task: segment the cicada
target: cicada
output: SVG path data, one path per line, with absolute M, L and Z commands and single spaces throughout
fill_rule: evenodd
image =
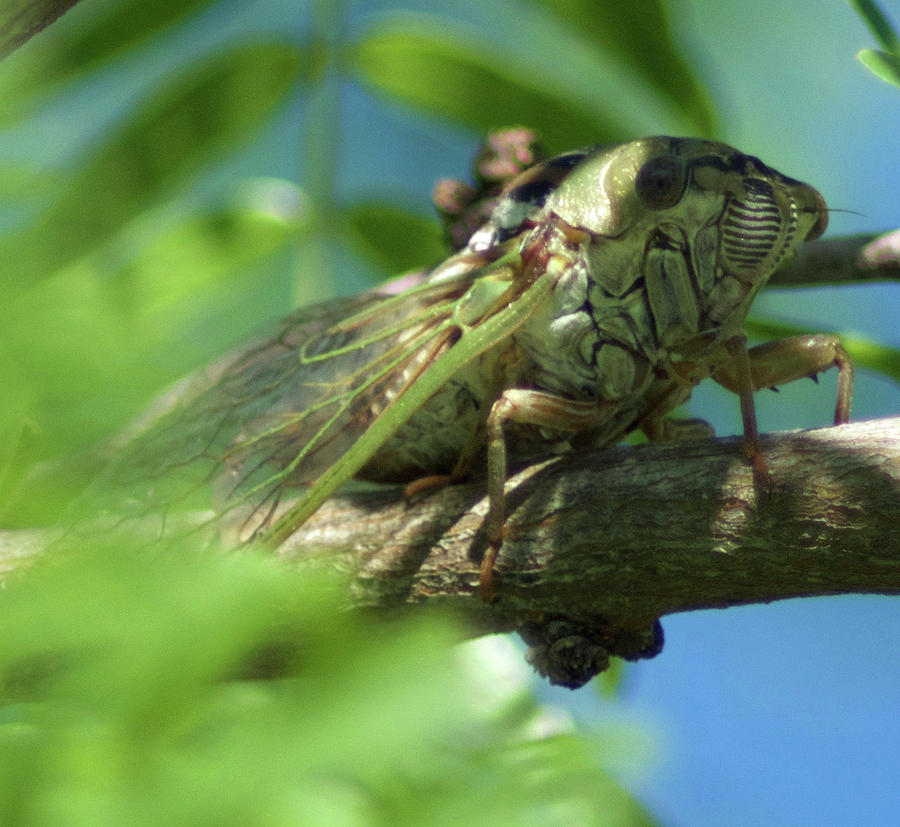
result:
M 379 290 L 297 310 L 270 335 L 226 357 L 176 395 L 175 404 L 122 450 L 110 478 L 128 493 L 129 507 L 158 511 L 208 490 L 216 520 L 228 527 L 235 542 L 282 542 L 351 477 L 384 483 L 459 479 L 481 466 L 487 469 L 489 551 L 482 562 L 480 588 L 485 597 L 493 591 L 492 570 L 502 539 L 506 460 L 610 446 L 638 428 L 654 439 L 672 437 L 678 429 L 669 416 L 709 376 L 740 396 L 747 454 L 763 476 L 752 391 L 817 373 L 835 364 L 840 369 L 836 423 L 848 419 L 852 376 L 850 361 L 834 336 L 806 336 L 748 349 L 742 327 L 752 302 L 773 271 L 802 243 L 823 234 L 828 211 L 818 191 L 725 144 L 697 139 L 653 137 L 624 143 L 580 149 L 540 162 L 509 181 L 488 217 L 460 249 L 401 293 Z

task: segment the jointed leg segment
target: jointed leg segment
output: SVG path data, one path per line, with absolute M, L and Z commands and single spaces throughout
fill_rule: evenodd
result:
M 732 362 L 721 366 L 713 373 L 712 379 L 740 396 L 746 452 L 753 465 L 759 482 L 765 482 L 768 471 L 760 448 L 753 396 L 754 391 L 807 377 L 811 377 L 835 365 L 839 370 L 837 399 L 834 420 L 835 424 L 848 423 L 852 392 L 853 368 L 849 357 L 836 336 L 825 334 L 792 337 L 763 344 L 747 350 L 745 336 L 738 336 L 724 343 Z
M 745 336 L 737 336 L 724 343 L 730 359 L 712 374 L 712 378 L 740 396 L 746 454 L 753 465 L 756 481 L 763 487 L 768 481 L 768 470 L 760 445 L 753 395 L 756 390 L 815 375 L 833 366 L 839 370 L 835 424 L 848 422 L 853 380 L 853 369 L 849 357 L 837 338 L 828 334 L 793 337 L 747 349 Z M 486 525 L 488 548 L 482 560 L 480 571 L 480 593 L 483 600 L 490 600 L 494 593 L 492 572 L 501 545 L 505 518 L 504 493 L 507 467 L 504 428 L 509 421 L 577 433 L 597 428 L 609 419 L 621 403 L 615 402 L 578 402 L 539 391 L 523 389 L 507 389 L 495 402 L 487 419 L 487 443 L 489 512 Z
M 507 473 L 506 450 L 503 426 L 509 421 L 573 432 L 579 432 L 598 427 L 607 420 L 616 407 L 616 403 L 577 402 L 540 391 L 524 389 L 510 389 L 505 391 L 493 405 L 487 420 L 487 447 L 489 511 L 486 526 L 488 548 L 482 560 L 480 574 L 480 592 L 482 599 L 489 600 L 493 595 L 492 571 L 501 544 L 505 518 L 504 491 Z
M 753 391 L 775 386 L 803 378 L 812 377 L 834 366 L 838 368 L 838 390 L 834 424 L 843 424 L 849 421 L 853 379 L 853 367 L 850 359 L 837 336 L 826 334 L 817 334 L 792 337 L 762 344 L 747 350 L 750 368 L 750 387 Z M 741 380 L 734 365 L 722 365 L 713 374 L 713 379 L 735 393 L 741 395 Z

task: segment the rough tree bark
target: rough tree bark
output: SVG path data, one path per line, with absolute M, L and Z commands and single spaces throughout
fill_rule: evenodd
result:
M 329 502 L 275 552 L 290 565 L 333 567 L 354 576 L 349 600 L 354 606 L 394 610 L 413 604 L 451 607 L 468 615 L 487 631 L 509 630 L 530 612 L 647 621 L 668 613 L 801 596 L 856 592 L 900 592 L 900 417 L 820 429 L 769 434 L 761 438 L 773 481 L 770 490 L 757 491 L 739 438 L 623 446 L 585 455 L 566 455 L 524 469 L 507 482 L 508 514 L 503 545 L 496 567 L 498 594 L 491 606 L 469 599 L 477 594 L 479 563 L 485 547 L 482 528 L 487 509 L 483 479 L 447 487 L 411 503 L 404 499 L 402 486 L 347 492 Z
M 409 504 L 400 486 L 344 493 L 327 503 L 274 553 L 288 566 L 335 569 L 348 576 L 347 608 L 387 615 L 426 610 L 450 611 L 465 618 L 473 634 L 518 630 L 532 646 L 529 658 L 554 682 L 577 687 L 606 666 L 610 653 L 632 659 L 655 655 L 662 645 L 659 617 L 676 612 L 797 597 L 851 593 L 900 594 L 900 417 L 816 430 L 768 434 L 762 439 L 772 478 L 771 490 L 757 491 L 739 438 L 617 447 L 592 454 L 563 456 L 521 471 L 507 485 L 509 515 L 496 571 L 497 598 L 489 605 L 477 598 L 480 559 L 485 549 L 483 526 L 487 510 L 484 480 L 448 487 Z M 0 532 L 0 571 L 12 571 L 39 554 L 46 540 L 41 533 Z
M 507 484 L 509 515 L 496 571 L 497 597 L 490 606 L 477 599 L 478 565 L 485 548 L 482 528 L 487 509 L 483 481 L 448 488 L 410 505 L 399 489 L 345 494 L 331 501 L 276 552 L 291 565 L 332 567 L 350 575 L 349 605 L 386 612 L 398 612 L 414 605 L 449 609 L 467 616 L 475 632 L 519 630 L 531 642 L 543 638 L 531 656 L 539 661 L 552 656 L 556 638 L 562 638 L 561 664 L 542 664 L 556 682 L 575 685 L 604 665 L 608 653 L 634 658 L 655 654 L 661 645 L 657 619 L 668 613 L 796 597 L 848 593 L 900 593 L 900 417 L 819 430 L 769 434 L 762 439 L 774 486 L 757 492 L 739 438 L 615 448 L 589 455 L 562 457 L 524 470 Z

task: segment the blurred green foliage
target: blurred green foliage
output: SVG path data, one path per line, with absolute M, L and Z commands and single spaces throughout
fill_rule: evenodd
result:
M 268 43 L 235 46 L 189 69 L 135 107 L 124 122 L 89 149 L 88 156 L 65 183 L 57 197 L 23 233 L 15 235 L 4 252 L 17 257 L 18 265 L 3 282 L 3 290 L 12 297 L 118 235 L 129 222 L 171 196 L 173 189 L 185 186 L 222 152 L 258 131 L 263 122 L 303 76 L 301 55 L 296 46 Z
M 338 610 L 339 582 L 316 575 L 291 573 L 255 555 L 197 554 L 186 548 L 153 554 L 94 548 L 38 565 L 27 577 L 7 585 L 0 607 L 4 644 L 0 652 L 0 821 L 5 824 L 233 825 L 508 823 L 650 824 L 649 816 L 607 775 L 602 742 L 564 730 L 541 736 L 528 733 L 540 720 L 540 706 L 521 688 L 492 698 L 474 699 L 450 647 L 458 633 L 446 619 L 367 624 Z M 486 684 L 501 673 L 480 675 Z
M 451 14 L 410 14 L 383 3 L 377 16 L 357 15 L 351 27 L 346 3 L 291 4 L 291 24 L 277 23 L 278 0 L 255 3 L 251 19 L 236 0 L 94 0 L 82 3 L 0 65 L 0 120 L 7 131 L 52 128 L 56 151 L 4 160 L 0 169 L 0 518 L 6 526 L 46 520 L 60 512 L 91 466 L 52 464 L 114 433 L 165 385 L 239 341 L 306 289 L 297 276 L 330 284 L 329 270 L 357 262 L 379 277 L 441 257 L 438 223 L 391 200 L 342 194 L 337 182 L 342 88 L 364 89 L 373 106 L 401 106 L 470 133 L 473 148 L 485 130 L 521 122 L 540 131 L 550 151 L 632 137 L 658 121 L 674 132 L 716 136 L 716 115 L 709 94 L 675 44 L 667 2 L 503 0 L 508 35 L 501 44 Z M 447 655 L 458 632 L 446 621 L 365 625 L 337 610 L 334 582 L 293 574 L 248 554 L 146 553 L 85 547 L 10 581 L 0 597 L 0 822 L 12 824 L 197 824 L 648 823 L 647 814 L 611 779 L 598 739 L 564 730 L 541 736 L 529 728 L 542 710 L 526 688 L 489 715 L 465 697 L 469 682 Z M 274 168 L 264 179 L 242 175 L 240 158 L 270 150 L 274 125 L 286 123 L 302 163 L 294 176 Z M 23 501 L 21 482 L 39 466 L 49 470 Z M 253 675 L 274 656 L 278 677 Z M 97 123 L 85 123 L 81 110 L 97 113 Z
M 611 107 L 585 107 L 539 80 L 535 73 L 522 71 L 502 55 L 497 55 L 487 42 L 477 43 L 437 22 L 431 26 L 401 21 L 393 26 L 382 26 L 359 43 L 354 55 L 359 74 L 373 87 L 429 112 L 440 114 L 483 132 L 504 123 L 541 124 L 540 134 L 550 147 L 575 146 L 613 140 L 627 132 Z
M 882 49 L 863 49 L 858 54 L 858 59 L 876 76 L 887 82 L 900 87 L 900 37 L 885 14 L 874 0 L 850 0 L 878 41 Z

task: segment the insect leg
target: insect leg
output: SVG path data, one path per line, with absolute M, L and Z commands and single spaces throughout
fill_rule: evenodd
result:
M 764 489 L 769 488 L 769 476 L 768 467 L 761 449 L 753 395 L 754 388 L 749 354 L 746 344 L 746 336 L 738 335 L 725 342 L 725 347 L 731 358 L 731 363 L 728 367 L 731 371 L 730 375 L 734 386 L 729 388 L 739 396 L 744 434 L 744 450 L 754 469 L 754 477 L 757 488 Z
M 480 574 L 480 595 L 486 602 L 494 596 L 492 572 L 502 542 L 505 513 L 505 496 L 504 492 L 507 470 L 506 448 L 503 428 L 508 421 L 574 432 L 590 430 L 603 424 L 618 407 L 616 402 L 580 402 L 563 398 L 544 392 L 525 389 L 507 389 L 493 405 L 487 420 L 487 447 L 489 511 L 486 526 L 489 546 L 482 560 Z
M 749 350 L 750 382 L 753 390 L 771 387 L 805 377 L 811 377 L 833 366 L 838 368 L 838 389 L 834 420 L 835 424 L 848 423 L 853 381 L 853 368 L 851 360 L 836 336 L 827 334 L 796 336 L 759 345 Z M 723 365 L 713 373 L 713 379 L 732 391 L 739 393 L 739 379 L 732 366 Z
M 702 439 L 708 439 L 715 436 L 714 430 L 710 424 L 704 420 L 696 418 L 674 418 L 667 415 L 652 415 L 640 423 L 640 428 L 650 441 L 676 441 Z
M 404 488 L 404 496 L 407 500 L 411 500 L 428 491 L 465 480 L 469 476 L 472 466 L 483 447 L 485 439 L 485 423 L 482 422 L 466 447 L 461 453 L 452 471 L 448 474 L 437 474 L 420 477 L 407 484 Z

